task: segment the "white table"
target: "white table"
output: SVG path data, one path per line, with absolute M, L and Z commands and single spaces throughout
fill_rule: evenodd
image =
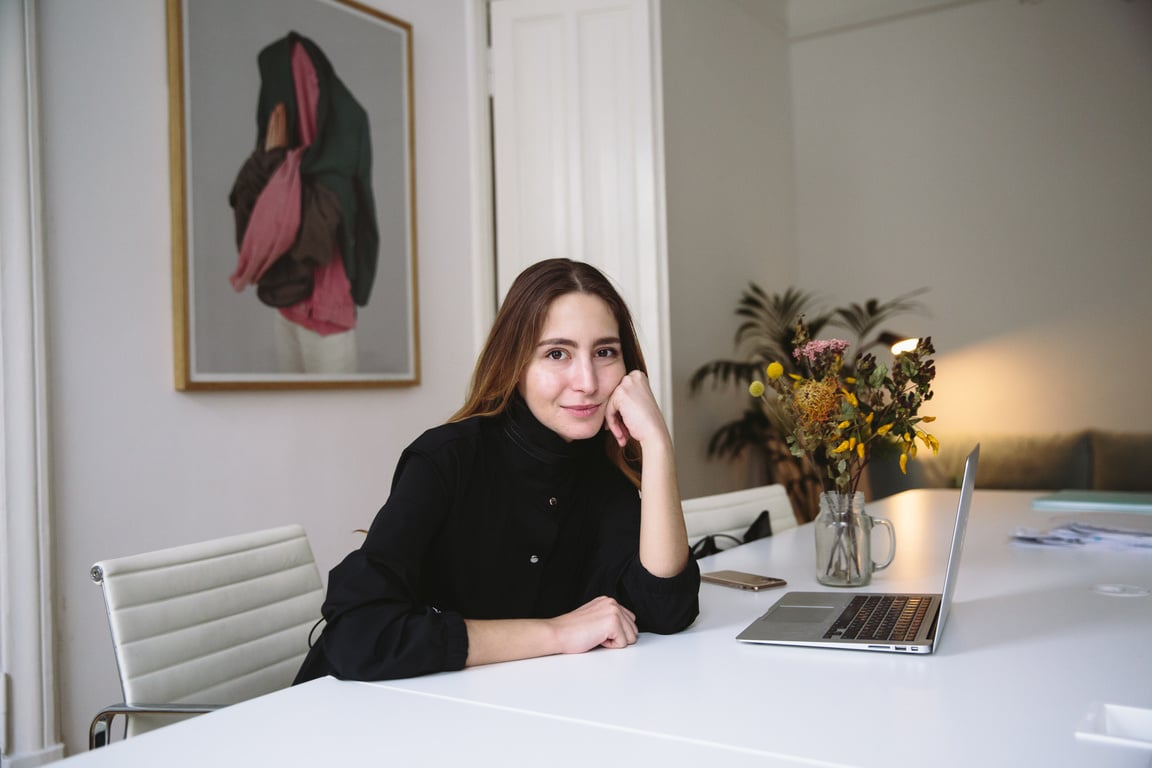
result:
M 1152 597 L 1117 597 L 1095 591 L 1100 584 L 1129 584 L 1152 589 L 1152 554 L 1026 549 L 1008 543 L 1016 525 L 1047 526 L 1070 515 L 1034 513 L 1027 492 L 976 492 L 953 609 L 937 653 L 924 656 L 744 645 L 733 637 L 775 601 L 782 591 L 752 593 L 706 584 L 701 587 L 701 616 L 692 628 L 675 636 L 642 635 L 635 647 L 521 661 L 414 679 L 366 684 L 319 680 L 68 759 L 78 765 L 323 765 L 364 758 L 414 765 L 543 763 L 552 764 L 951 766 L 967 765 L 1152 766 L 1152 750 L 1077 738 L 1076 730 L 1090 709 L 1102 703 L 1152 709 Z M 958 492 L 912 491 L 869 505 L 872 513 L 890 518 L 897 528 L 898 554 L 892 567 L 876 575 L 869 590 L 940 590 Z M 813 576 L 812 530 L 802 527 L 702 560 L 703 569 L 733 568 L 787 578 L 791 589 L 820 589 Z

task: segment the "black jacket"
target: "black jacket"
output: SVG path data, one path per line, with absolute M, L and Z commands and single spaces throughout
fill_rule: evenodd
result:
M 638 560 L 640 505 L 637 489 L 605 458 L 603 437 L 567 443 L 538 422 L 518 398 L 504 416 L 475 418 L 430 429 L 402 453 L 390 496 L 374 521 L 362 546 L 331 571 L 323 614 L 328 623 L 301 668 L 296 683 L 327 674 L 346 679 L 370 680 L 407 677 L 464 667 L 468 649 L 464 619 L 549 618 L 568 612 L 599 595 L 611 595 L 636 613 L 639 630 L 670 634 L 689 626 L 698 614 L 699 568 L 691 558 L 683 572 L 667 580 L 650 574 Z

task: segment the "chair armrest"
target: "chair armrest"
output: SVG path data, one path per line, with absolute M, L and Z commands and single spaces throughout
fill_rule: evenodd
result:
M 108 733 L 116 716 L 137 714 L 182 716 L 207 713 L 219 709 L 223 705 L 173 704 L 136 704 L 118 703 L 104 708 L 96 716 L 90 725 L 89 740 L 89 750 L 104 746 L 109 742 Z

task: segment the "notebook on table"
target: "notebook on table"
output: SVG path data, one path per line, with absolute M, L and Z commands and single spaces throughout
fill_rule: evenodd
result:
M 1041 511 L 1067 512 L 1090 511 L 1152 513 L 1152 492 L 1089 490 L 1068 489 L 1053 492 L 1036 497 L 1032 503 L 1033 509 Z
M 972 498 L 979 455 L 979 445 L 975 445 L 966 461 L 942 593 L 883 593 L 840 591 L 787 593 L 764 614 L 740 633 L 736 639 L 749 643 L 818 647 L 906 653 L 929 654 L 936 650 L 951 605 Z

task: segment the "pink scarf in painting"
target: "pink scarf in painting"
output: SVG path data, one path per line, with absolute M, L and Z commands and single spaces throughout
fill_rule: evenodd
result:
M 317 132 L 316 116 L 319 87 L 314 67 L 302 45 L 295 43 L 292 50 L 292 69 L 297 99 L 301 145 L 287 151 L 284 161 L 273 174 L 257 199 L 241 245 L 237 269 L 229 280 L 237 292 L 259 281 L 267 269 L 291 247 L 297 237 L 301 216 L 301 189 L 300 166 L 301 156 L 314 139 Z M 353 329 L 356 324 L 356 313 L 339 246 L 334 243 L 332 259 L 314 271 L 314 288 L 310 297 L 280 311 L 285 318 L 322 335 L 328 335 Z

